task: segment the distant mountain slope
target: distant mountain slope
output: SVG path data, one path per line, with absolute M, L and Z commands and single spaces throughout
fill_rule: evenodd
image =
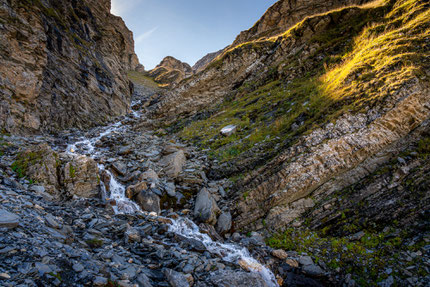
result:
M 152 70 L 148 72 L 149 76 L 151 77 L 158 83 L 165 86 L 171 86 L 178 83 L 182 80 L 192 75 L 193 71 L 190 65 L 182 62 L 171 56 L 167 56 Z

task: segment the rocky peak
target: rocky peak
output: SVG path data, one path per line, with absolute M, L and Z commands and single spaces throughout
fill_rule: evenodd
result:
M 179 60 L 171 56 L 168 56 L 164 58 L 156 68 L 161 67 L 163 67 L 169 69 L 174 69 L 181 70 L 185 72 L 190 73 L 192 69 L 191 68 L 189 64 L 182 62 Z
M 193 71 L 190 65 L 179 60 L 171 56 L 166 56 L 160 63 L 160 64 L 156 66 L 153 70 L 149 71 L 149 75 L 158 83 L 167 86 L 172 86 L 178 83 L 184 79 L 192 75 Z

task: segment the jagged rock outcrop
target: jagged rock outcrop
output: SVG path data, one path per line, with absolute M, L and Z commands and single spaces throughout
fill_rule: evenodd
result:
M 71 127 L 85 128 L 102 123 L 111 118 L 125 113 L 129 108 L 131 93 L 126 71 L 137 69 L 139 63 L 134 51 L 133 35 L 127 28 L 121 18 L 110 15 L 110 0 L 97 1 L 93 0 L 77 1 L 41 1 L 37 0 L 19 1 L 4 1 L 0 6 L 0 127 L 10 132 L 24 134 L 46 131 L 50 132 Z
M 376 119 L 372 119 L 375 115 L 374 111 L 369 111 L 368 115 L 346 116 L 338 120 L 336 125 L 328 125 L 325 129 L 316 131 L 288 150 L 266 166 L 252 174 L 250 180 L 255 187 L 239 207 L 241 215 L 235 220 L 238 227 L 248 226 L 262 216 L 266 216 L 267 228 L 280 229 L 288 225 L 316 204 L 299 203 L 312 194 L 329 195 L 359 181 L 372 173 L 382 164 L 388 163 L 401 149 L 401 144 L 398 149 L 392 147 L 403 141 L 406 144 L 412 144 L 418 140 L 410 135 L 416 128 L 428 125 L 426 121 L 430 120 L 430 108 L 429 87 L 418 83 L 414 83 L 398 91 L 392 100 L 392 108 L 384 114 L 376 114 Z M 385 199 L 381 199 L 377 205 L 384 206 Z
M 158 83 L 166 86 L 170 86 L 174 85 L 178 83 L 184 79 L 191 76 L 193 71 L 190 65 L 186 63 L 182 62 L 171 56 L 167 56 L 152 70 L 148 72 L 150 77 L 151 77 Z
M 195 63 L 195 64 L 192 68 L 192 69 L 194 73 L 198 73 L 204 70 L 214 59 L 225 51 L 225 49 L 223 49 L 216 52 L 210 53 L 206 55 Z
M 359 5 L 370 1 L 368 0 L 343 0 L 321 1 L 291 0 L 282 0 L 277 2 L 268 9 L 261 19 L 256 22 L 253 27 L 240 33 L 231 46 L 231 48 L 243 43 L 265 37 L 270 37 L 284 32 L 308 16 L 312 16 L 338 8 L 353 5 Z

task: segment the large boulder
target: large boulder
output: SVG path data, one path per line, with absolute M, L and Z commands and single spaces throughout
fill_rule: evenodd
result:
M 12 165 L 12 169 L 16 172 L 19 177 L 25 177 L 30 180 L 44 186 L 45 190 L 56 197 L 60 195 L 58 193 L 59 185 L 57 173 L 57 168 L 60 164 L 57 153 L 52 150 L 50 146 L 45 143 L 30 147 L 23 151 L 19 152 L 14 163 Z
M 162 158 L 161 163 L 164 168 L 165 173 L 168 177 L 173 178 L 177 178 L 178 176 L 181 172 L 186 162 L 186 158 L 185 154 L 183 150 L 178 150 L 178 151 L 168 155 Z
M 90 198 L 98 196 L 99 192 L 99 172 L 97 164 L 92 158 L 85 156 L 81 155 L 79 156 L 74 156 L 68 160 L 65 164 L 63 168 L 61 185 L 64 186 L 64 189 L 68 194 L 86 198 Z
M 142 210 L 150 212 L 154 212 L 158 214 L 160 214 L 161 211 L 160 206 L 160 199 L 156 194 L 149 190 L 143 190 L 136 195 L 135 200 L 142 209 Z
M 224 212 L 219 216 L 216 227 L 216 231 L 220 234 L 222 235 L 230 231 L 230 230 L 232 226 L 232 217 L 230 213 L 231 212 Z
M 134 185 L 129 186 L 126 190 L 126 194 L 127 198 L 131 199 L 133 198 L 141 192 L 147 190 L 147 185 L 145 182 L 141 182 Z
M 211 225 L 215 225 L 217 216 L 220 212 L 220 211 L 215 201 L 206 188 L 203 188 L 198 194 L 196 199 L 194 211 L 194 215 L 198 221 L 211 224 Z

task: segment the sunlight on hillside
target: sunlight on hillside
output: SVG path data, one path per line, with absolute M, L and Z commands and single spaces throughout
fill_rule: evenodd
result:
M 356 38 L 353 51 L 345 55 L 341 64 L 331 70 L 322 77 L 326 87 L 327 95 L 338 100 L 342 98 L 363 96 L 360 90 L 364 83 L 369 82 L 374 91 L 371 96 L 367 90 L 367 97 L 377 97 L 383 95 L 386 90 L 410 79 L 418 72 L 420 60 L 429 55 L 425 45 L 425 39 L 428 39 L 430 32 L 429 24 L 430 18 L 430 10 L 425 8 L 425 1 L 401 1 L 387 17 L 388 23 L 375 24 L 365 29 L 361 35 Z

